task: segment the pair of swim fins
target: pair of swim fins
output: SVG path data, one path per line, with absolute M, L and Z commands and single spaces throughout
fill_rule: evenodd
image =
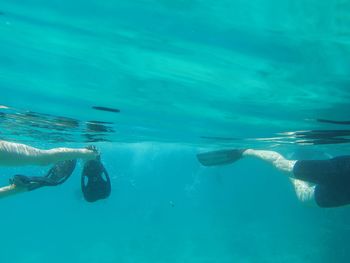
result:
M 109 197 L 111 190 L 111 185 L 108 173 L 99 158 L 98 159 L 85 162 L 81 177 L 81 186 L 84 198 L 87 202 L 94 202 Z M 15 175 L 11 181 L 12 183 L 25 188 L 30 191 L 46 186 L 55 186 L 63 183 L 70 177 L 74 170 L 76 165 L 76 160 L 60 161 L 51 168 L 45 176 L 35 176 Z

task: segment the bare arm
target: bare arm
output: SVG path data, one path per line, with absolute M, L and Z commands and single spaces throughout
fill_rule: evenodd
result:
M 76 149 L 70 148 L 56 148 L 48 150 L 44 150 L 36 148 L 22 144 L 3 141 L 0 141 L 0 165 L 9 166 L 36 165 L 47 165 L 56 163 L 60 161 L 76 159 L 83 159 L 88 160 L 96 158 L 98 154 L 97 152 L 89 149 L 83 148 Z

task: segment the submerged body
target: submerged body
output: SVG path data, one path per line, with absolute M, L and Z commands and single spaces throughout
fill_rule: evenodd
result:
M 277 152 L 264 150 L 244 149 L 246 150 L 225 150 L 206 153 L 197 155 L 198 159 L 203 165 L 208 166 L 227 164 L 232 163 L 243 157 L 256 157 L 272 164 L 273 166 L 287 175 L 294 187 L 299 200 L 303 202 L 314 203 L 321 207 L 336 207 L 350 204 L 350 156 L 341 156 L 326 160 L 289 160 L 285 158 Z

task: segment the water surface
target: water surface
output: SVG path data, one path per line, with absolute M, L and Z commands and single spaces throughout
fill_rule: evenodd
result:
M 349 78 L 350 4 L 345 0 L 328 1 L 261 1 L 147 0 L 125 1 L 14 1 L 3 1 L 0 7 L 0 139 L 24 143 L 43 148 L 66 146 L 79 147 L 94 144 L 101 149 L 103 160 L 112 177 L 113 192 L 110 199 L 93 204 L 83 202 L 79 188 L 81 167 L 77 167 L 74 176 L 62 186 L 33 192 L 2 200 L 2 220 L 4 240 L 0 242 L 4 262 L 203 262 L 349 262 L 348 208 L 326 210 L 306 207 L 298 202 L 287 179 L 267 165 L 255 160 L 242 160 L 239 164 L 224 167 L 204 168 L 196 161 L 195 154 L 204 150 L 228 147 L 250 147 L 277 150 L 291 158 L 323 158 L 348 153 L 350 135 Z M 14 174 L 43 175 L 48 167 L 2 168 L 2 185 Z

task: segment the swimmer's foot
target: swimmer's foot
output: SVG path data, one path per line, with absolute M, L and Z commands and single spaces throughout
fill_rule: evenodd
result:
M 222 150 L 203 153 L 197 154 L 197 158 L 200 163 L 205 166 L 209 166 L 224 165 L 231 164 L 238 160 L 242 158 L 243 153 L 246 149 L 232 149 L 228 150 Z

